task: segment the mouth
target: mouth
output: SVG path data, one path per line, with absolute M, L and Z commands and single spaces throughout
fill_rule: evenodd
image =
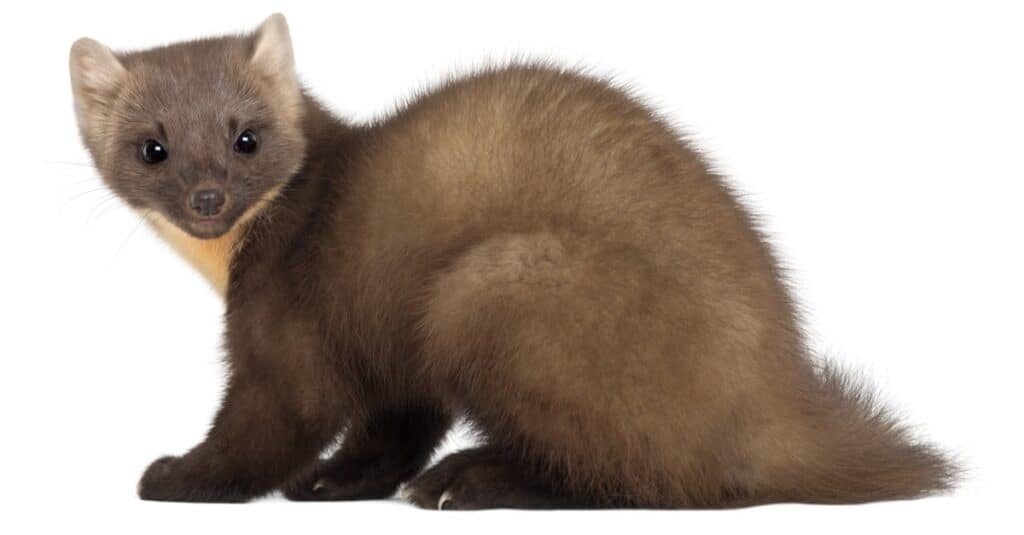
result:
M 222 218 L 205 218 L 201 219 L 191 219 L 185 222 L 184 226 L 184 230 L 193 236 L 200 239 L 215 239 L 227 233 L 231 226 L 229 223 Z

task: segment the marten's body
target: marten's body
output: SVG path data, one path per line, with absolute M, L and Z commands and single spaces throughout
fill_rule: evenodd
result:
M 110 61 L 90 42 L 72 50 L 72 69 L 84 138 L 106 179 L 130 204 L 160 213 L 157 228 L 225 293 L 230 385 L 208 439 L 183 457 L 158 460 L 144 475 L 139 492 L 146 499 L 217 501 L 244 500 L 281 487 L 295 499 L 352 499 L 389 496 L 404 481 L 406 498 L 424 507 L 726 507 L 780 501 L 841 503 L 912 497 L 947 488 L 954 468 L 932 448 L 909 441 L 906 432 L 832 371 L 818 368 L 806 353 L 786 289 L 770 252 L 733 195 L 676 133 L 624 93 L 594 79 L 534 65 L 495 69 L 447 84 L 377 125 L 350 126 L 335 118 L 273 68 L 290 69 L 290 46 L 282 18 L 273 17 L 253 36 L 190 43 L 113 58 L 125 71 L 107 65 L 122 88 L 104 97 L 86 66 Z M 141 169 L 180 176 L 181 192 L 203 180 L 222 185 L 229 194 L 222 229 L 191 225 L 165 189 L 143 194 L 127 186 L 120 144 L 104 142 L 129 110 L 150 112 L 167 138 L 167 161 Z M 263 102 L 252 121 L 221 111 L 189 120 L 260 125 L 261 153 L 240 155 L 202 148 L 223 142 L 175 140 L 167 119 L 180 106 L 223 106 L 238 94 Z M 241 72 L 218 85 L 209 83 L 204 70 L 189 66 L 191 99 L 147 111 L 145 98 L 161 81 L 156 72 L 183 57 Z M 453 455 L 417 476 L 454 417 L 463 413 L 485 434 L 485 446 Z M 318 463 L 317 454 L 345 429 L 344 445 L 332 459 Z M 184 168 L 170 167 L 177 152 L 190 160 Z

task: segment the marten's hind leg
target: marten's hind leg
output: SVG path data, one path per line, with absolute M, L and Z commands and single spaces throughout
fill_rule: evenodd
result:
M 512 452 L 499 461 L 475 461 L 466 470 L 457 466 L 476 457 L 454 457 L 411 484 L 413 502 L 435 508 L 442 493 L 449 491 L 455 507 L 537 507 L 602 506 L 663 507 L 687 503 L 680 487 L 693 480 L 687 469 L 699 465 L 701 439 L 680 424 L 680 415 L 689 408 L 678 392 L 697 392 L 700 376 L 683 370 L 678 353 L 685 344 L 676 339 L 680 322 L 677 291 L 638 250 L 589 237 L 545 233 L 501 235 L 482 242 L 459 257 L 447 271 L 440 274 L 427 297 L 422 329 L 425 341 L 425 371 L 434 383 L 446 385 L 457 402 L 494 445 Z M 545 481 L 544 472 L 559 474 L 562 490 Z M 544 470 L 531 471 L 511 461 L 521 459 Z M 656 292 L 652 287 L 655 277 L 662 279 Z

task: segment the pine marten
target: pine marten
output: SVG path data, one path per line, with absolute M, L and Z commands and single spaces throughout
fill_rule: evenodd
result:
M 142 475 L 137 491 L 144 500 L 241 502 L 279 489 L 294 500 L 351 500 L 401 495 L 418 506 L 432 509 L 641 507 L 646 508 L 725 508 L 777 502 L 849 503 L 918 497 L 951 488 L 959 471 L 942 450 L 918 441 L 856 382 L 808 353 L 782 272 L 747 209 L 680 134 L 631 94 L 600 79 L 538 62 L 486 68 L 431 89 L 382 120 L 357 125 L 331 113 L 301 86 L 285 17 L 274 14 L 251 34 L 197 40 L 134 52 L 114 52 L 92 39 L 80 39 L 71 48 L 70 71 L 79 130 L 104 182 L 203 274 L 224 298 L 227 361 L 230 376 L 223 403 L 205 440 L 182 456 L 157 459 Z M 424 470 L 433 450 L 457 417 L 466 417 L 484 436 L 483 445 L 450 455 Z M 343 434 L 340 450 L 324 460 L 320 454 Z

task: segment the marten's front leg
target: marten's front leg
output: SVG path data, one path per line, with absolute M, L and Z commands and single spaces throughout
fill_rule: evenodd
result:
M 208 502 L 233 502 L 244 501 L 271 491 L 303 466 L 311 462 L 338 430 L 338 424 L 328 410 L 313 415 L 301 405 L 300 389 L 291 390 L 278 374 L 264 370 L 243 369 L 233 373 L 223 404 L 206 439 L 182 457 L 165 457 L 157 460 L 146 470 L 138 486 L 139 497 L 146 500 Z
M 293 481 L 284 488 L 285 497 L 295 500 L 350 500 L 387 498 L 392 495 L 400 484 L 416 475 L 428 461 L 432 452 L 451 425 L 451 418 L 442 410 L 428 403 L 416 406 L 374 411 L 365 422 L 353 422 L 339 451 L 307 473 Z

